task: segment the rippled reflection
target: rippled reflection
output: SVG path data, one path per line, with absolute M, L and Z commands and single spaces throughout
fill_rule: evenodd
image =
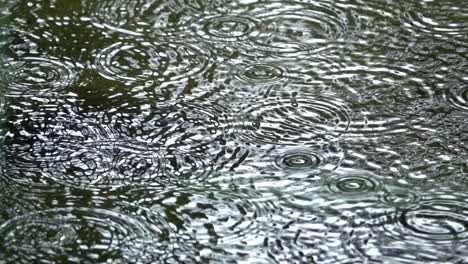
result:
M 467 211 L 468 159 L 467 20 L 467 1 L 295 0 L 213 0 L 99 0 L 0 0 L 0 204 L 0 263 L 327 263 L 331 264 L 362 263 L 377 264 L 466 263 L 468 248 Z

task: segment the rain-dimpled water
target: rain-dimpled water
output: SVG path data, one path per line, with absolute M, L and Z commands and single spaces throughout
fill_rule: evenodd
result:
M 0 263 L 117 263 L 160 264 L 195 263 L 443 264 L 468 264 L 468 2 L 464 0 L 166 0 L 0 0 Z

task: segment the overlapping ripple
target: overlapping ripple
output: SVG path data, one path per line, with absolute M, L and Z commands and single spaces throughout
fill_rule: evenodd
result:
M 25 57 L 20 59 L 7 61 L 2 67 L 2 77 L 8 84 L 11 89 L 20 90 L 25 92 L 29 91 L 40 92 L 47 92 L 54 91 L 66 88 L 74 82 L 78 75 L 78 67 L 74 65 L 70 62 L 64 59 L 60 59 L 51 57 L 41 58 L 43 57 Z
M 257 38 L 263 34 L 269 34 L 269 24 L 250 16 L 235 15 L 228 16 L 224 15 L 222 16 L 216 15 L 212 16 L 204 17 L 193 25 L 194 27 L 193 31 L 200 37 L 208 41 L 221 42 L 244 41 Z
M 403 18 L 405 23 L 404 25 L 413 33 L 425 33 L 440 38 L 446 38 L 447 36 L 462 37 L 466 36 L 468 32 L 468 21 L 467 23 L 468 15 L 468 8 L 464 5 L 458 5 L 451 1 L 425 1 L 421 2 L 416 2 L 407 6 L 406 11 Z M 454 1 L 460 3 L 463 1 Z
M 261 19 L 264 24 L 271 25 L 269 30 L 270 34 L 259 35 L 251 40 L 254 44 L 253 48 L 260 52 L 263 51 L 271 56 L 275 53 L 280 55 L 291 54 L 298 54 L 319 51 L 323 49 L 326 43 L 337 40 L 351 38 L 352 33 L 357 27 L 357 22 L 356 17 L 345 9 L 331 2 L 320 2 L 280 1 L 274 1 L 266 3 L 258 2 L 249 3 L 242 6 L 251 16 Z
M 229 108 L 215 103 L 208 104 L 195 102 L 180 102 L 172 105 L 166 106 L 165 111 L 155 114 L 147 123 L 149 129 L 148 139 L 153 142 L 157 142 L 168 148 L 189 149 L 202 151 L 211 143 L 222 140 L 224 136 L 228 134 L 232 130 L 233 122 L 233 113 Z
M 262 241 L 263 224 L 268 222 L 272 214 L 276 208 L 274 202 L 264 199 L 260 193 L 250 189 L 239 189 L 233 192 L 227 189 L 214 186 L 186 188 L 162 192 L 149 193 L 137 203 L 155 212 L 164 211 L 171 218 L 171 223 L 178 227 L 179 233 L 191 235 L 204 248 L 198 254 L 208 262 L 250 260 L 257 259 L 259 252 L 255 249 L 260 249 Z
M 78 262 L 95 263 L 108 263 L 110 259 L 115 263 L 126 263 L 130 262 L 147 263 L 153 263 L 166 254 L 167 245 L 165 241 L 168 237 L 168 226 L 157 214 L 137 211 L 141 209 L 122 206 L 120 213 L 104 209 L 75 207 L 71 208 L 58 208 L 28 213 L 11 219 L 0 226 L 1 239 L 2 259 L 17 263 L 25 263 L 51 261 L 64 261 L 72 263 Z
M 467 219 L 468 206 L 466 198 L 466 194 L 447 189 L 427 191 L 422 197 L 419 202 L 410 208 L 400 208 L 400 210 L 382 212 L 382 214 L 370 214 L 373 219 L 369 221 L 371 230 L 375 233 L 375 237 L 369 241 L 369 245 L 365 246 L 367 253 L 374 251 L 374 257 L 382 259 L 389 263 L 426 263 L 430 261 L 446 261 L 446 263 L 456 263 L 465 257 L 466 243 L 468 238 Z M 417 252 L 410 255 L 409 252 Z
M 198 46 L 187 44 L 171 42 L 154 42 L 143 41 L 139 42 L 117 42 L 99 51 L 96 56 L 96 60 L 93 66 L 102 77 L 112 80 L 118 80 L 130 84 L 140 81 L 147 81 L 159 83 L 166 81 L 174 81 L 196 76 L 205 70 L 209 63 L 210 55 L 207 49 L 203 49 Z
M 177 18 L 185 12 L 175 9 L 172 1 L 140 1 L 106 0 L 104 1 L 86 1 L 84 7 L 86 16 L 82 16 L 82 20 L 91 22 L 95 27 L 107 30 L 111 32 L 113 31 L 133 36 L 155 35 L 162 36 L 170 36 L 184 30 L 178 27 Z
M 264 98 L 259 99 L 254 101 L 251 105 L 247 105 L 242 111 L 239 117 L 241 121 L 237 128 L 239 137 L 247 142 L 257 144 L 294 144 L 298 143 L 306 145 L 321 141 L 336 134 L 338 130 L 347 130 L 351 122 L 350 115 L 351 114 L 345 102 L 331 94 L 322 93 L 318 95 L 312 94 L 279 93 L 277 94 L 270 94 Z

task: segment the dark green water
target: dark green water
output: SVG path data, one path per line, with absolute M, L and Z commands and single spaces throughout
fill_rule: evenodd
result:
M 468 1 L 464 0 L 401 0 L 239 1 L 129 0 L 0 0 L 0 142 L 0 263 L 315 263 L 328 264 L 397 263 L 468 264 Z

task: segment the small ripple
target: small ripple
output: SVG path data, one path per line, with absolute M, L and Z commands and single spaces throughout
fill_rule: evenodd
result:
M 380 200 L 384 203 L 397 208 L 404 208 L 417 206 L 422 197 L 422 195 L 420 192 L 406 188 L 397 188 L 387 185 L 384 191 L 380 196 Z
M 107 259 L 117 263 L 124 263 L 136 261 L 140 263 L 152 263 L 165 254 L 165 241 L 169 235 L 166 224 L 154 214 L 148 213 L 134 215 L 138 210 L 130 207 L 126 208 L 122 207 L 120 213 L 103 209 L 85 208 L 60 208 L 34 212 L 18 216 L 6 222 L 0 226 L 1 244 L 3 258 L 16 263 L 30 263 L 40 261 L 52 262 L 58 259 L 69 262 L 78 262 L 107 263 Z
M 282 79 L 287 75 L 288 70 L 280 65 L 276 64 L 268 63 L 260 63 L 262 64 L 243 65 L 239 65 L 233 70 L 232 75 L 239 80 L 243 82 L 250 83 L 269 83 L 278 82 Z
M 247 142 L 258 144 L 266 143 L 271 144 L 289 144 L 300 143 L 305 145 L 313 143 L 321 138 L 326 138 L 340 130 L 346 130 L 350 123 L 350 113 L 345 102 L 330 94 L 321 94 L 319 95 L 307 94 L 296 95 L 296 93 L 283 93 L 281 94 L 271 94 L 261 99 L 255 100 L 252 104 L 244 108 L 239 116 L 238 136 Z
M 209 41 L 222 42 L 244 41 L 250 39 L 256 38 L 263 34 L 268 28 L 268 24 L 264 23 L 264 22 L 253 17 L 243 16 L 237 16 L 232 15 L 228 16 L 213 16 L 203 17 L 201 20 L 194 23 L 194 32 L 200 37 Z
M 171 42 L 160 42 L 156 43 L 142 41 L 133 43 L 117 42 L 99 51 L 96 56 L 96 60 L 93 66 L 101 76 L 108 79 L 122 81 L 131 84 L 140 81 L 153 81 L 151 82 L 175 81 L 196 76 L 202 72 L 208 67 L 210 55 L 207 53 L 207 49 L 202 49 L 193 45 Z
M 460 83 L 460 87 L 456 87 L 456 86 L 446 89 L 442 95 L 442 99 L 449 104 L 449 105 L 462 110 L 468 110 L 468 88 L 463 86 L 465 85 Z
M 309 152 L 308 151 L 298 150 L 299 151 L 294 151 L 286 154 L 275 159 L 275 164 L 279 167 L 285 169 L 297 170 L 306 169 L 311 169 L 320 166 L 324 159 L 319 153 Z
M 341 162 L 344 157 L 344 153 L 337 143 L 330 142 L 328 143 L 318 144 L 314 146 L 309 146 L 309 148 L 299 147 L 286 147 L 282 146 L 278 148 L 274 147 L 264 152 L 256 151 L 263 156 L 254 159 L 261 159 L 256 163 L 258 167 L 262 162 L 266 165 L 273 165 L 272 171 L 276 171 L 279 177 L 280 175 L 296 178 L 301 175 L 311 179 L 317 176 L 320 180 L 320 175 L 326 171 L 329 172 L 338 168 Z M 268 170 L 258 168 L 265 175 Z M 277 171 L 279 169 L 282 171 Z
M 67 87 L 75 81 L 78 75 L 76 67 L 70 62 L 51 57 L 46 58 L 36 57 L 25 57 L 18 60 L 10 60 L 5 63 L 2 70 L 3 78 L 13 90 L 23 90 L 43 92 L 49 92 L 52 90 L 62 89 Z
M 342 175 L 336 176 L 328 180 L 327 187 L 331 192 L 342 194 L 351 195 L 355 195 L 366 194 L 370 192 L 376 192 L 381 190 L 383 186 L 383 182 L 376 177 L 364 174 L 358 174 L 356 175 Z

